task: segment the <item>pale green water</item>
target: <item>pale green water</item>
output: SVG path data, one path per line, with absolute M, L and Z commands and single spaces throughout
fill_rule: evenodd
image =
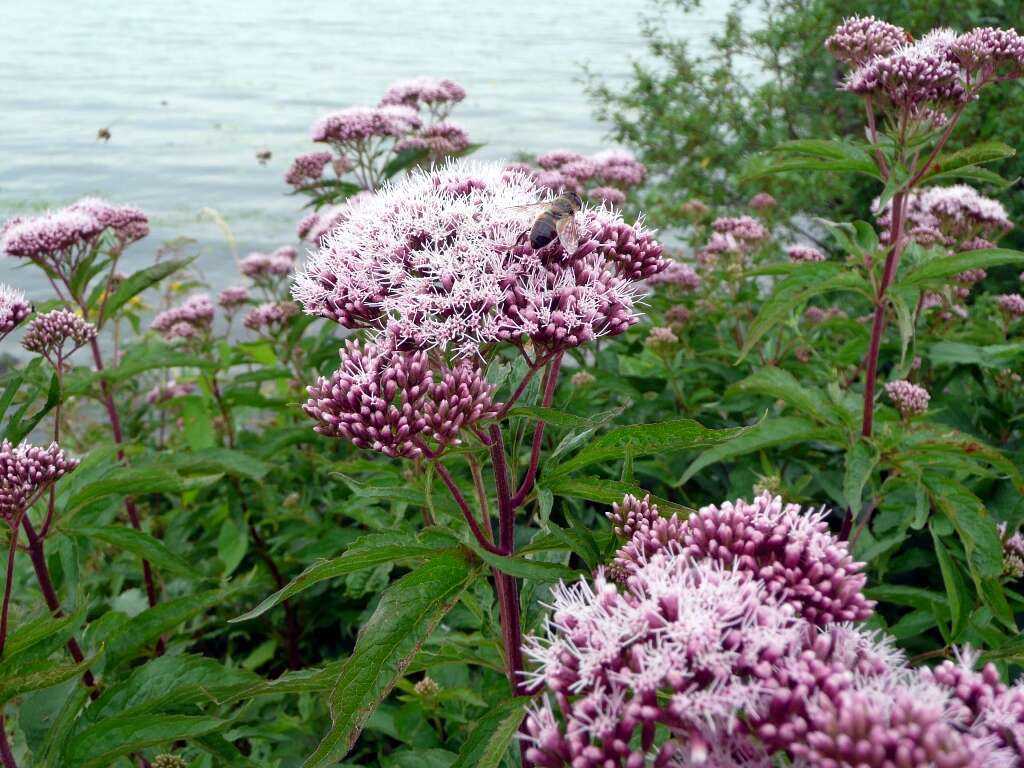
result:
M 391 81 L 423 74 L 453 78 L 463 84 L 469 95 L 453 116 L 477 140 L 488 144 L 477 156 L 492 159 L 562 147 L 591 151 L 603 147 L 604 128 L 595 122 L 578 78 L 584 61 L 610 81 L 623 81 L 633 58 L 644 56 L 639 14 L 649 8 L 645 0 L 559 0 L 555 2 L 404 0 L 393 2 L 273 2 L 269 0 L 109 0 L 3 0 L 0 30 L 0 217 L 63 205 L 89 193 L 140 206 L 151 215 L 154 234 L 130 250 L 129 269 L 148 264 L 161 242 L 180 235 L 196 239 L 202 251 L 200 266 L 218 289 L 236 280 L 234 263 L 218 228 L 197 216 L 205 206 L 218 210 L 230 223 L 241 253 L 295 242 L 294 229 L 303 200 L 287 196 L 282 176 L 293 155 L 314 148 L 307 137 L 310 124 L 325 112 L 355 104 L 374 104 Z M 41 277 L 2 258 L 0 280 L 24 287 L 35 300 L 49 297 Z M 684 30 L 697 44 L 716 27 L 723 11 L 715 2 Z M 265 148 L 274 154 L 268 165 L 259 165 L 254 155 Z M 95 139 L 100 127 L 110 127 L 110 142 Z

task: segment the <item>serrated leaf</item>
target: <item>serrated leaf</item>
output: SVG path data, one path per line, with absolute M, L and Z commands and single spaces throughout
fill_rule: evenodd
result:
M 92 375 L 95 380 L 103 379 L 114 382 L 127 380 L 149 370 L 167 368 L 217 368 L 217 362 L 181 350 L 164 341 L 148 337 L 142 342 L 129 348 L 116 367 L 108 368 Z
M 334 764 L 348 753 L 368 719 L 401 676 L 420 648 L 478 573 L 461 554 L 445 552 L 437 555 L 387 588 L 372 616 L 361 628 L 352 654 L 344 663 L 330 701 L 332 726 L 314 753 L 304 764 L 305 768 L 321 768 Z
M 983 579 L 1001 577 L 1003 565 L 1002 544 L 997 528 L 980 499 L 956 481 L 945 477 L 929 474 L 923 479 L 930 493 L 932 502 L 952 524 L 958 535 L 967 557 L 970 573 L 981 596 Z
M 934 365 L 977 365 L 984 368 L 994 368 L 999 369 L 1011 367 L 1019 360 L 1024 360 L 1024 343 L 990 345 L 982 346 L 960 342 L 941 341 L 929 347 L 928 356 Z
M 4 675 L 0 682 L 0 706 L 4 705 L 13 698 L 23 695 L 29 692 L 48 688 L 83 674 L 92 663 L 92 659 L 85 659 L 82 663 L 60 664 L 48 659 L 39 659 L 21 666 L 17 673 Z
M 952 619 L 951 640 L 956 642 L 967 625 L 970 615 L 972 604 L 971 596 L 965 585 L 959 569 L 933 525 L 930 528 L 934 546 L 947 596 Z
M 78 489 L 67 503 L 67 513 L 71 513 L 97 500 L 111 496 L 128 496 L 181 491 L 184 487 L 181 478 L 176 474 L 165 469 L 114 466 L 108 474 L 101 479 L 90 483 Z
M 689 418 L 657 423 L 634 425 L 613 429 L 593 440 L 589 444 L 567 461 L 559 465 L 550 473 L 550 478 L 559 477 L 598 461 L 621 458 L 626 446 L 630 444 L 634 457 L 669 453 L 721 444 L 744 432 L 746 428 L 736 428 L 717 430 L 707 428 Z
M 495 707 L 479 720 L 465 741 L 452 768 L 500 768 L 523 718 L 524 708 L 530 699 L 524 697 L 515 699 Z
M 83 527 L 70 530 L 68 534 L 99 540 L 117 548 L 130 552 L 151 563 L 159 569 L 189 578 L 199 578 L 200 574 L 186 561 L 180 556 L 169 550 L 165 544 L 146 533 L 126 526 L 104 526 L 100 527 Z
M 475 541 L 470 541 L 466 544 L 483 562 L 501 572 L 517 578 L 527 579 L 538 582 L 552 582 L 562 580 L 575 581 L 580 574 L 563 564 L 528 559 L 523 556 L 503 556 L 492 553 L 479 546 Z

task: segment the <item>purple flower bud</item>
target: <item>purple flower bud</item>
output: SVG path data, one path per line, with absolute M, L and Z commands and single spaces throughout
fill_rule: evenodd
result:
M 380 102 L 380 106 L 397 105 L 409 107 L 418 110 L 422 104 L 429 105 L 452 105 L 462 101 L 466 95 L 465 89 L 457 83 L 449 79 L 438 79 L 427 77 L 420 77 L 412 80 L 396 82 L 389 86 Z
M 218 304 L 223 308 L 228 309 L 232 309 L 244 304 L 250 300 L 250 295 L 247 288 L 239 286 L 233 286 L 222 290 L 218 296 Z
M 422 121 L 413 108 L 393 104 L 374 108 L 366 107 L 354 107 L 326 115 L 313 126 L 311 133 L 312 141 L 319 142 L 337 143 L 343 145 L 354 144 L 376 138 L 399 138 L 421 127 Z
M 108 229 L 113 232 L 122 248 L 131 243 L 141 239 L 149 234 L 150 230 L 149 220 L 145 213 L 139 209 L 128 206 L 118 206 L 98 198 L 83 198 L 70 206 L 65 210 L 83 212 L 93 217 L 103 229 Z
M 431 157 L 438 160 L 461 153 L 469 147 L 470 143 L 468 135 L 464 129 L 452 122 L 437 122 L 423 129 L 415 136 L 403 140 L 396 145 L 396 150 L 400 151 L 410 149 L 428 149 Z
M 896 380 L 885 385 L 885 391 L 904 418 L 925 413 L 928 408 L 930 396 L 925 388 L 915 385 L 907 380 Z
M 16 448 L 5 439 L 0 446 L 0 518 L 13 527 L 18 525 L 22 514 L 54 483 L 62 476 L 74 470 L 78 465 L 78 460 L 67 457 L 57 444 L 53 443 L 47 448 L 23 444 Z
M 621 538 L 630 539 L 639 531 L 649 528 L 660 516 L 657 506 L 652 503 L 648 494 L 641 500 L 632 495 L 626 495 L 621 503 L 613 503 L 612 508 L 606 515 L 612 524 L 615 534 Z
M 243 320 L 245 327 L 258 332 L 265 330 L 274 331 L 279 330 L 284 323 L 298 312 L 298 305 L 293 302 L 288 301 L 284 302 L 268 302 L 252 309 L 248 312 Z
M 668 259 L 665 269 L 647 278 L 648 285 L 664 285 L 673 286 L 686 291 L 696 290 L 701 285 L 701 279 L 692 266 L 686 263 Z
M 837 60 L 852 66 L 859 66 L 876 56 L 887 56 L 908 43 L 912 37 L 901 28 L 870 16 L 866 17 L 855 16 L 845 20 L 825 42 L 825 46 Z
M 151 325 L 152 329 L 162 334 L 167 338 L 192 338 L 198 334 L 208 332 L 215 314 L 215 309 L 209 298 L 203 294 L 188 298 L 182 306 L 161 312 L 154 319 Z
M 496 386 L 488 383 L 485 374 L 465 358 L 453 368 L 442 372 L 438 381 L 431 383 L 424 409 L 427 430 L 440 447 L 460 443 L 459 433 L 483 419 L 489 419 L 497 415 L 500 406 L 491 400 Z
M 827 260 L 827 256 L 815 247 L 796 244 L 787 247 L 786 252 L 791 262 L 796 263 L 815 263 Z
M 767 192 L 758 192 L 748 202 L 749 207 L 757 211 L 770 210 L 776 208 L 778 204 L 775 198 Z
M 285 176 L 286 183 L 296 188 L 318 180 L 322 177 L 325 166 L 332 161 L 332 155 L 328 152 L 313 152 L 300 155 L 294 159 Z
M 997 297 L 997 303 L 1000 309 L 1008 315 L 1014 317 L 1024 317 L 1024 296 L 1018 293 L 1011 294 L 1002 294 Z
M 587 192 L 587 196 L 592 199 L 613 207 L 620 207 L 626 202 L 626 196 L 622 191 L 614 187 L 606 186 L 599 186 L 591 189 Z
M 73 352 L 96 338 L 97 330 L 94 325 L 68 309 L 57 309 L 38 316 L 28 324 L 21 344 L 26 350 L 40 355 L 55 363 L 59 360 L 70 356 Z

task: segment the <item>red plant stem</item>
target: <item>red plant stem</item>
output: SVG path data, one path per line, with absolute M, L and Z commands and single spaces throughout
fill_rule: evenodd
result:
M 117 449 L 117 456 L 119 461 L 123 461 L 125 457 L 123 449 L 123 434 L 120 419 L 109 383 L 101 377 L 100 382 L 101 391 L 110 422 L 112 432 Z M 152 570 L 149 562 L 143 558 L 142 563 L 143 574 L 149 607 L 157 605 L 157 595 Z M 141 523 L 138 511 L 134 503 L 130 498 L 126 498 L 124 503 L 132 527 L 137 530 L 141 530 Z M 98 374 L 102 373 L 104 369 L 102 357 L 97 339 L 93 338 L 90 342 L 95 368 Z M 158 642 L 158 652 L 162 654 L 163 650 L 163 640 Z
M 491 441 L 490 449 L 495 479 L 499 512 L 499 547 L 502 554 L 509 555 L 513 553 L 514 547 L 514 509 L 511 502 L 511 497 L 503 437 L 500 426 L 493 423 L 489 429 Z
M 14 757 L 9 744 L 6 731 L 6 726 L 4 720 L 4 716 L 0 713 L 0 755 L 4 768 L 17 768 L 17 764 Z
M 899 192 L 894 197 L 892 203 L 892 215 L 893 225 L 891 231 L 891 246 L 886 257 L 882 278 L 878 288 L 869 349 L 865 367 L 866 373 L 863 407 L 862 433 L 863 437 L 871 437 L 873 430 L 874 404 L 880 346 L 885 324 L 887 303 L 886 292 L 893 279 L 902 249 L 904 209 L 905 203 L 905 192 Z
M 450 474 L 440 461 L 436 461 L 434 465 L 435 469 L 447 487 L 459 507 L 471 530 L 478 544 L 489 552 L 500 555 L 505 554 L 485 536 L 465 498 L 457 486 Z
M 530 460 L 526 474 L 521 485 L 511 499 L 512 508 L 518 508 L 533 489 L 539 465 L 540 454 L 545 430 L 545 422 L 541 420 L 536 425 L 533 436 Z M 559 353 L 552 360 L 545 374 L 542 401 L 542 407 L 550 407 L 556 387 L 563 354 Z
M 9 607 L 12 591 L 15 556 L 17 549 L 17 542 L 18 524 L 16 521 L 10 528 L 11 541 L 10 542 L 6 567 L 6 573 L 2 603 L 0 610 L 0 659 L 2 659 L 7 636 Z
M 34 567 L 39 585 L 47 605 L 53 615 L 58 618 L 64 615 L 50 576 L 43 548 L 43 540 L 38 537 L 27 515 L 23 515 L 22 524 L 29 542 L 29 554 Z M 75 637 L 70 637 L 67 642 L 67 649 L 76 663 L 81 663 L 86 659 Z M 95 680 L 90 670 L 86 670 L 83 675 L 83 683 L 92 690 L 89 694 L 94 698 L 98 697 L 98 693 L 95 689 Z

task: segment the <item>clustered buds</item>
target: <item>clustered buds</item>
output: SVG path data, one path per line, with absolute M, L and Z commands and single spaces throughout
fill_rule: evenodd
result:
M 758 219 L 748 216 L 718 218 L 712 222 L 712 233 L 708 241 L 697 255 L 698 262 L 704 265 L 712 265 L 722 256 L 735 256 L 744 259 L 769 237 L 769 232 Z
M 293 270 L 297 256 L 297 250 L 291 246 L 283 246 L 268 254 L 257 252 L 251 253 L 240 261 L 239 268 L 241 273 L 257 282 L 289 275 Z
M 294 159 L 285 176 L 285 180 L 289 185 L 297 187 L 319 180 L 322 176 L 325 166 L 332 162 L 332 155 L 328 152 L 313 152 L 300 155 Z
M 5 439 L 0 446 L 0 518 L 12 526 L 17 525 L 23 513 L 59 478 L 72 471 L 78 466 L 78 460 L 67 457 L 55 442 L 46 448 L 25 444 L 15 447 Z
M 341 367 L 329 378 L 322 377 L 307 390 L 310 398 L 302 409 L 316 421 L 315 431 L 328 436 L 346 438 L 359 448 L 372 449 L 394 457 L 412 458 L 440 450 L 459 441 L 459 433 L 481 420 L 494 417 L 499 407 L 491 400 L 495 387 L 487 382 L 482 372 L 465 359 L 452 369 L 435 372 L 425 351 L 404 351 L 380 344 L 349 341 L 341 352 Z M 432 450 L 425 441 L 429 438 L 437 444 Z
M 41 355 L 56 364 L 95 338 L 97 334 L 96 327 L 69 309 L 57 309 L 38 316 L 28 324 L 21 344 L 26 350 Z
M 647 280 L 648 285 L 660 285 L 671 286 L 686 291 L 693 291 L 700 287 L 701 279 L 699 275 L 690 264 L 670 259 L 667 266 L 662 271 L 650 276 Z
M 25 320 L 32 311 L 32 306 L 26 299 L 24 292 L 4 284 L 0 284 L 0 339 L 6 336 Z
M 771 194 L 762 191 L 755 194 L 748 202 L 749 207 L 756 211 L 765 211 L 773 209 L 778 206 L 778 202 Z
M 906 232 L 911 239 L 925 246 L 943 246 L 952 251 L 960 252 L 993 247 L 993 243 L 1014 228 L 1005 209 L 998 201 L 981 195 L 972 187 L 965 185 L 954 185 L 947 187 L 931 187 L 912 191 L 906 195 L 904 216 Z M 879 210 L 878 222 L 882 230 L 883 240 L 888 240 L 892 219 L 892 201 Z
M 565 192 L 575 192 L 599 203 L 605 203 L 611 206 L 621 206 L 625 201 L 627 191 L 640 185 L 646 176 L 646 168 L 629 151 L 618 149 L 609 149 L 588 156 L 569 150 L 555 150 L 539 155 L 536 160 L 536 168 L 525 162 L 506 163 L 506 171 L 516 173 L 526 173 L 542 188 L 558 193 Z
M 50 269 L 61 271 L 74 269 L 80 261 L 99 241 L 104 232 L 112 232 L 115 250 L 120 251 L 127 245 L 149 234 L 149 222 L 145 214 L 136 208 L 113 205 L 97 198 L 85 198 L 63 209 L 29 218 L 16 217 L 6 222 L 0 230 L 0 251 L 16 257 L 29 259 Z
M 649 494 L 641 500 L 631 494 L 627 494 L 621 503 L 613 503 L 611 510 L 605 514 L 611 522 L 615 534 L 621 538 L 630 539 L 639 531 L 647 529 L 660 517 L 657 506 L 651 503 Z
M 466 93 L 462 86 L 450 79 L 438 79 L 427 77 L 421 77 L 410 80 L 396 82 L 389 86 L 380 102 L 380 106 L 404 106 L 418 111 L 425 106 L 436 121 L 443 120 L 454 105 L 465 99 Z
M 469 136 L 463 128 L 451 122 L 437 122 L 426 127 L 417 133 L 399 142 L 396 146 L 397 151 L 424 149 L 428 151 L 429 157 L 436 162 L 446 157 L 458 155 L 470 146 Z
M 245 327 L 258 332 L 266 330 L 273 331 L 279 330 L 284 323 L 298 312 L 298 305 L 290 301 L 283 302 L 268 302 L 252 309 L 248 312 L 243 320 Z
M 246 303 L 250 300 L 250 294 L 247 288 L 240 286 L 232 286 L 225 289 L 221 290 L 218 296 L 218 304 L 223 308 L 227 310 L 231 310 Z
M 827 256 L 815 247 L 796 244 L 787 247 L 786 252 L 791 262 L 796 263 L 814 263 L 826 261 Z
M 865 17 L 854 16 L 844 21 L 825 42 L 826 47 L 836 59 L 853 66 L 860 66 L 876 56 L 888 56 L 911 41 L 910 35 L 901 28 L 871 16 Z
M 904 418 L 925 413 L 928 408 L 930 395 L 926 389 L 907 380 L 897 380 L 885 384 L 885 391 L 896 407 Z
M 215 309 L 209 298 L 203 294 L 188 298 L 182 306 L 163 311 L 156 316 L 151 325 L 152 329 L 160 333 L 167 339 L 179 338 L 189 339 L 208 333 L 215 314 Z
M 1018 293 L 1011 294 L 1002 294 L 997 297 L 997 303 L 1001 311 L 1012 317 L 1024 317 L 1024 296 Z

